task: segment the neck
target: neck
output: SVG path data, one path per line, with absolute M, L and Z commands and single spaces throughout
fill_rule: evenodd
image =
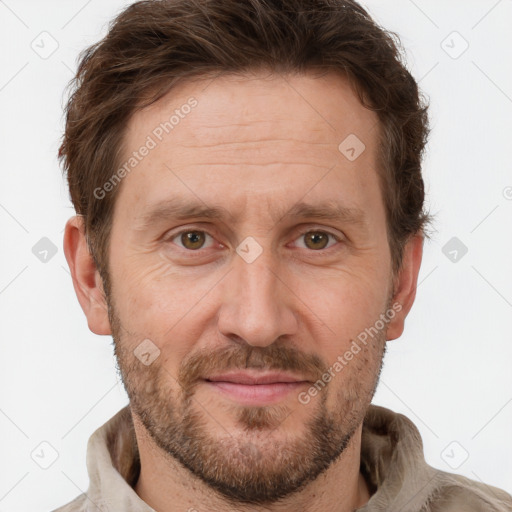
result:
M 276 503 L 258 506 L 230 502 L 194 475 L 171 456 L 163 452 L 154 443 L 137 417 L 133 417 L 141 464 L 140 476 L 134 488 L 138 496 L 151 507 L 160 512 L 188 511 L 231 512 L 295 512 L 300 509 L 315 512 L 333 510 L 340 512 L 353 512 L 364 505 L 371 496 L 360 470 L 361 426 L 359 427 L 341 456 L 335 461 L 315 480 L 300 490 Z

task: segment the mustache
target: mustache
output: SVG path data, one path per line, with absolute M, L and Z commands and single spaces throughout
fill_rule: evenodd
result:
M 257 369 L 289 371 L 300 375 L 306 380 L 315 382 L 322 377 L 327 368 L 320 358 L 313 354 L 305 354 L 292 347 L 282 346 L 273 344 L 266 347 L 256 347 L 245 345 L 228 346 L 215 350 L 211 348 L 200 349 L 182 362 L 178 375 L 178 380 L 184 391 L 189 391 L 199 381 L 212 374 L 232 370 Z

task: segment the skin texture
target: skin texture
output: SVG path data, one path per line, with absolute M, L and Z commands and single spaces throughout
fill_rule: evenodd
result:
M 109 260 L 111 291 L 105 299 L 103 283 L 87 250 L 80 217 L 73 217 L 66 225 L 64 247 L 77 295 L 93 333 L 113 336 L 119 369 L 129 396 L 141 460 L 141 474 L 135 489 L 141 498 L 160 512 L 179 510 L 336 510 L 349 512 L 365 504 L 370 496 L 359 468 L 361 425 L 378 381 L 386 341 L 399 337 L 414 299 L 424 240 L 419 234 L 407 243 L 400 273 L 392 277 L 383 198 L 379 189 L 376 167 L 378 120 L 376 114 L 362 107 L 345 77 L 337 75 L 259 75 L 227 76 L 181 84 L 156 103 L 131 117 L 125 136 L 125 158 L 142 145 L 157 126 L 194 96 L 198 104 L 123 178 L 114 211 Z M 205 377 L 240 368 L 255 374 L 271 369 L 294 375 L 302 384 L 270 404 L 244 403 L 204 381 Z M 157 202 L 171 198 L 223 208 L 229 213 L 225 219 L 157 217 L 147 226 L 141 219 Z M 352 347 L 351 343 L 395 305 L 393 317 L 344 366 L 305 404 L 297 398 Z M 319 206 L 334 202 L 362 212 L 363 222 L 285 215 L 298 201 Z M 350 133 L 365 143 L 365 150 L 352 162 L 337 148 Z M 236 252 L 237 247 L 256 249 L 243 244 L 248 236 L 254 239 L 262 253 L 250 263 Z M 142 340 L 159 356 L 146 366 L 135 356 Z

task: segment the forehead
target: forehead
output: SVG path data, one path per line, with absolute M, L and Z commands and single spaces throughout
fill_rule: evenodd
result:
M 321 75 L 224 75 L 216 78 L 183 82 L 151 106 L 134 114 L 127 125 L 124 141 L 124 163 L 143 146 L 151 146 L 124 179 L 117 202 L 134 213 L 176 195 L 220 199 L 219 190 L 224 193 L 224 202 L 235 208 L 237 204 L 247 204 L 249 196 L 258 204 L 271 204 L 274 196 L 282 203 L 284 195 L 292 202 L 307 194 L 311 198 L 330 201 L 344 197 L 347 207 L 356 206 L 357 201 L 378 200 L 375 194 L 378 190 L 376 167 L 377 146 L 379 126 L 376 114 L 363 107 L 345 76 L 333 73 Z
M 369 139 L 378 126 L 378 119 L 375 113 L 363 107 L 346 77 L 340 73 L 308 74 L 260 74 L 227 74 L 211 78 L 199 77 L 179 83 L 162 98 L 147 108 L 138 111 L 131 117 L 126 128 L 125 141 L 128 147 L 133 147 L 146 135 L 152 133 L 164 143 L 173 143 L 175 147 L 206 147 L 206 143 L 194 145 L 194 141 L 214 143 L 231 142 L 250 138 L 254 134 L 254 139 L 264 140 L 264 133 L 270 138 L 287 134 L 290 139 L 295 135 L 301 143 L 314 142 L 333 144 L 352 133 L 371 143 Z

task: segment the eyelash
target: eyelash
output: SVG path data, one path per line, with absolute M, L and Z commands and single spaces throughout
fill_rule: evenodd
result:
M 309 233 L 320 233 L 328 235 L 338 243 L 344 241 L 341 237 L 323 229 L 308 228 L 310 229 L 305 230 L 298 234 L 297 238 L 300 238 Z M 172 234 L 165 238 L 164 242 L 173 242 L 173 240 L 177 238 L 184 233 L 188 233 L 194 231 L 206 234 L 207 235 L 214 239 L 212 235 L 203 229 L 188 228 Z M 315 250 L 311 249 L 307 252 L 315 253 L 324 254 L 337 244 L 334 244 L 329 247 L 323 249 Z M 184 247 L 178 245 L 179 248 L 191 254 L 200 252 L 207 249 L 202 248 L 195 250 L 191 250 Z M 306 248 L 300 248 L 303 249 L 308 249 Z

